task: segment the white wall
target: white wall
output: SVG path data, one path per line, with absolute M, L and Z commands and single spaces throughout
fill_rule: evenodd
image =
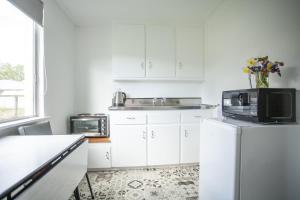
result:
M 75 113 L 86 112 L 96 113 L 99 112 L 107 112 L 107 108 L 111 105 L 111 101 L 113 92 L 120 88 L 123 91 L 127 93 L 129 97 L 189 97 L 200 96 L 200 87 L 201 83 L 197 82 L 155 81 L 126 81 L 116 82 L 112 81 L 112 62 L 112 25 L 102 25 L 96 28 L 86 27 L 78 27 L 76 30 L 76 73 L 75 77 L 76 83 Z
M 54 133 L 66 133 L 68 124 L 67 121 L 68 115 L 73 114 L 74 108 L 74 67 L 75 63 L 74 59 L 75 33 L 75 29 L 72 23 L 58 6 L 54 0 L 46 0 L 44 3 L 44 11 L 45 19 L 44 17 L 45 49 L 45 63 L 47 71 L 47 81 L 48 89 L 45 98 L 45 116 L 51 116 L 51 124 Z
M 202 83 L 195 81 L 196 82 L 190 81 L 145 81 L 141 82 L 137 81 L 124 81 L 122 82 L 115 82 L 114 87 L 114 91 L 120 89 L 127 92 L 129 97 L 185 97 L 200 97 L 200 84 Z
M 105 112 L 107 107 L 110 105 L 110 98 L 112 89 L 111 66 L 111 25 L 104 25 L 99 28 L 76 28 L 76 68 L 75 72 L 76 87 L 75 110 L 77 113 L 86 112 L 94 113 Z
M 262 56 L 268 55 L 272 60 L 284 61 L 286 65 L 282 70 L 282 78 L 278 78 L 276 74 L 272 74 L 270 80 L 270 87 L 294 87 L 300 90 L 300 14 L 299 10 L 300 6 L 300 1 L 294 0 L 287 0 L 283 1 L 277 0 L 225 0 L 211 16 L 206 22 L 206 45 L 205 50 L 206 54 L 205 58 L 206 68 L 205 82 L 202 86 L 202 95 L 205 103 L 221 103 L 221 93 L 223 90 L 244 88 L 250 88 L 248 81 L 247 75 L 242 73 L 242 69 L 246 64 L 247 59 L 251 57 Z

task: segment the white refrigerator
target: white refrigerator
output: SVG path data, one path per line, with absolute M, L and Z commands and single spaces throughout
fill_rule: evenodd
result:
M 300 126 L 296 124 L 290 125 L 262 125 L 234 120 L 214 119 L 204 119 L 201 124 L 200 145 L 199 195 L 199 200 L 296 200 L 300 199 Z

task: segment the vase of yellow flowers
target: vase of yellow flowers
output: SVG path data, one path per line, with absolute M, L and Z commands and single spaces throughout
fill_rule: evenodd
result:
M 268 88 L 269 86 L 269 76 L 264 74 L 263 72 L 256 72 L 255 74 L 256 88 Z
M 256 76 L 255 77 L 256 84 L 256 88 L 268 88 L 269 86 L 269 74 L 272 73 L 277 73 L 280 77 L 281 75 L 280 67 L 284 66 L 284 62 L 276 62 L 278 61 L 273 62 L 269 61 L 268 56 L 263 57 L 251 58 L 250 58 L 247 63 L 248 65 L 242 70 L 249 75 L 250 88 L 251 87 L 252 89 L 251 76 L 252 75 Z

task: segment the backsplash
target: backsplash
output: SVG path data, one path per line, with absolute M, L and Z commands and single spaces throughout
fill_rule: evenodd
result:
M 127 96 L 132 98 L 136 98 L 165 97 L 200 97 L 201 92 L 200 87 L 202 82 L 184 81 L 119 81 L 113 83 L 113 90 L 115 91 L 119 89 L 127 94 Z

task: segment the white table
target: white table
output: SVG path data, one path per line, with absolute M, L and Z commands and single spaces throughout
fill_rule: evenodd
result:
M 40 135 L 38 136 L 9 136 L 0 138 L 0 200 L 4 197 L 19 199 L 29 199 L 33 200 L 38 199 L 68 199 L 84 176 L 87 170 L 87 142 L 84 141 L 84 135 Z

